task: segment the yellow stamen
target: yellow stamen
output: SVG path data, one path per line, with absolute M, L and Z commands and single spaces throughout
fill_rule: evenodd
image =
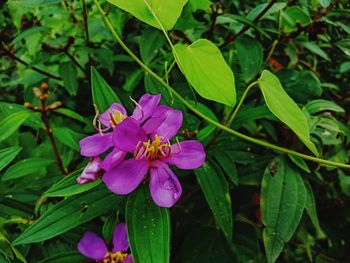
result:
M 123 263 L 126 258 L 127 258 L 128 254 L 127 253 L 115 252 L 117 253 L 108 252 L 105 256 L 104 261 L 103 259 L 102 263 Z

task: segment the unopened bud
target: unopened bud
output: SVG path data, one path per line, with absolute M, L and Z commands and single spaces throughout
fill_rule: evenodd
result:
M 54 110 L 60 107 L 61 105 L 62 107 L 62 103 L 59 101 L 57 101 L 53 103 L 48 106 L 47 107 L 48 110 Z
M 42 93 L 40 89 L 36 87 L 34 87 L 33 89 L 33 93 L 36 94 L 34 95 L 40 99 L 43 94 Z
M 41 86 L 42 91 L 45 95 L 48 91 L 48 87 L 49 88 L 47 83 L 43 82 Z

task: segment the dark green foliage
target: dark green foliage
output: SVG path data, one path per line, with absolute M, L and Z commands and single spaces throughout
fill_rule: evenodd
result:
M 199 0 L 81 0 L 8 0 L 0 5 L 0 262 L 57 263 L 90 262 L 77 251 L 76 245 L 84 232 L 90 230 L 103 237 L 110 246 L 115 224 L 127 222 L 130 245 L 136 263 L 255 262 L 350 262 L 350 170 L 348 165 L 350 156 L 350 5 L 346 0 L 277 1 Z M 194 171 L 172 168 L 183 188 L 182 196 L 173 208 L 160 208 L 154 204 L 149 193 L 147 176 L 137 189 L 126 197 L 114 194 L 106 188 L 101 178 L 84 185 L 75 183 L 90 159 L 80 155 L 79 140 L 97 132 L 92 125 L 96 112 L 103 112 L 113 103 L 122 103 L 130 115 L 138 99 L 145 93 L 162 94 L 161 104 L 181 110 L 184 117 L 183 124 L 177 136 L 180 140 L 199 140 L 205 148 L 207 157 L 204 165 Z

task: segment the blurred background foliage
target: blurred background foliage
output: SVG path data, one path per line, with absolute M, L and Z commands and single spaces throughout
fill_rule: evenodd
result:
M 184 123 L 179 137 L 200 139 L 207 148 L 207 162 L 205 167 L 196 171 L 175 171 L 183 185 L 184 193 L 178 204 L 171 210 L 171 262 L 266 262 L 264 244 L 268 244 L 261 215 L 269 212 L 260 199 L 267 200 L 269 191 L 277 193 L 275 189 L 265 189 L 262 183 L 264 172 L 274 175 L 274 159 L 277 153 L 221 132 L 213 141 L 216 130 L 186 109 L 163 87 L 146 74 L 117 44 L 105 25 L 92 1 L 88 0 L 10 0 L 1 2 L 0 17 L 0 175 L 0 262 L 82 262 L 83 258 L 76 252 L 76 244 L 83 232 L 89 229 L 101 234 L 108 240 L 116 221 L 124 221 L 125 200 L 112 197 L 94 206 L 97 197 L 106 195 L 105 188 L 80 189 L 75 192 L 43 194 L 62 178 L 62 172 L 55 162 L 56 158 L 50 140 L 53 136 L 65 170 L 73 172 L 85 166 L 88 160 L 79 155 L 79 140 L 94 131 L 91 124 L 95 112 L 92 104 L 90 67 L 94 66 L 116 93 L 129 112 L 134 107 L 128 96 L 138 98 L 145 93 L 162 93 L 162 103 L 183 110 Z M 200 38 L 207 38 L 217 45 L 234 73 L 238 100 L 248 84 L 257 79 L 263 69 L 268 69 L 277 75 L 286 91 L 301 108 L 307 117 L 312 140 L 325 159 L 345 163 L 349 162 L 350 114 L 350 5 L 348 1 L 315 0 L 263 1 L 226 1 L 189 0 L 176 24 L 168 34 L 174 43 L 181 42 L 189 44 Z M 286 246 L 276 261 L 281 262 L 350 262 L 350 171 L 321 166 L 286 156 L 275 160 L 286 164 L 286 178 L 296 176 L 304 181 L 305 213 L 301 214 L 290 237 L 276 242 Z M 194 103 L 212 119 L 221 120 L 231 111 L 230 107 L 204 100 L 197 95 L 173 61 L 171 50 L 161 32 L 143 23 L 116 7 L 101 1 L 116 31 L 145 64 L 167 80 L 187 100 Z M 232 125 L 233 129 L 287 148 L 305 152 L 305 148 L 298 138 L 269 111 L 259 90 L 252 89 Z M 52 207 L 74 198 L 82 198 L 76 214 L 65 220 L 62 216 L 60 226 L 44 226 L 54 232 L 36 243 L 15 246 L 11 244 L 24 230 Z M 39 112 L 32 112 L 22 106 L 25 102 L 38 107 L 40 102 L 33 92 L 33 87 L 40 87 L 44 81 L 49 86 L 48 105 L 53 105 L 48 117 L 52 132 L 51 136 L 47 134 Z M 202 195 L 206 185 L 199 179 L 202 173 L 212 183 L 219 196 Z M 287 210 L 298 200 L 289 195 L 288 203 L 281 203 L 282 208 Z M 282 217 L 277 223 L 276 232 L 284 222 Z M 82 218 L 79 213 L 92 213 Z M 18 125 L 12 133 L 8 128 Z M 83 195 L 93 194 L 85 200 Z M 226 238 L 232 230 L 232 238 Z M 58 190 L 65 188 L 60 184 Z

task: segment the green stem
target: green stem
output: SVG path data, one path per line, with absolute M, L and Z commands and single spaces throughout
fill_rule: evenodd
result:
M 227 127 L 230 127 L 240 108 L 243 103 L 243 102 L 250 90 L 251 89 L 259 82 L 256 81 L 252 83 L 246 88 L 246 89 L 243 94 L 240 100 L 235 109 L 230 118 L 226 124 Z
M 159 76 L 147 66 L 129 49 L 116 32 L 113 27 L 109 19 L 104 14 L 104 12 L 97 0 L 93 0 L 97 7 L 106 25 L 122 48 L 132 57 L 146 73 L 150 75 L 166 88 L 182 103 L 193 112 L 206 121 L 227 132 L 233 135 L 242 139 L 264 147 L 269 148 L 278 152 L 292 155 L 300 157 L 307 160 L 325 165 L 328 165 L 337 167 L 350 169 L 350 165 L 345 164 L 322 159 L 304 154 L 299 153 L 285 148 L 277 146 L 261 140 L 254 138 L 238 132 L 229 128 L 224 125 L 213 120 L 195 108 L 170 86 Z

